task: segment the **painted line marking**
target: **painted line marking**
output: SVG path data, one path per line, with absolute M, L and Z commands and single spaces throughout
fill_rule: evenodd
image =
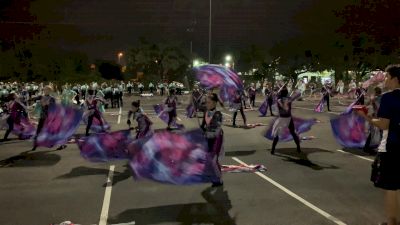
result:
M 119 108 L 118 118 L 118 122 L 116 123 L 120 124 L 121 122 L 122 111 L 122 107 Z
M 230 117 L 234 117 L 233 116 L 223 112 L 220 112 L 223 114 Z
M 361 159 L 372 162 L 375 160 L 362 156 L 358 155 L 348 152 L 344 151 L 340 149 L 337 150 L 337 151 L 345 154 L 349 154 Z
M 115 165 L 111 165 L 109 171 L 109 173 L 107 179 L 107 184 L 103 201 L 102 209 L 100 217 L 99 225 L 107 225 L 108 215 L 109 208 L 110 204 L 112 189 L 112 185 L 113 175 L 115 167 Z
M 345 225 L 347 224 L 333 216 L 321 209 L 309 202 L 299 196 L 283 186 L 278 183 L 260 172 L 255 172 L 255 174 L 256 174 L 276 187 L 284 192 L 302 203 L 306 206 L 310 208 L 334 223 L 340 225 Z M 248 165 L 247 164 L 235 157 L 232 157 L 233 160 L 244 165 Z

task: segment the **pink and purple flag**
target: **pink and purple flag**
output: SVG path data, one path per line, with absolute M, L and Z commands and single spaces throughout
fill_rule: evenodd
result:
M 49 108 L 48 115 L 45 121 L 42 129 L 37 138 L 37 145 L 50 148 L 57 145 L 61 145 L 67 143 L 69 138 L 73 135 L 78 128 L 82 119 L 83 112 L 79 109 L 72 106 L 63 106 L 58 104 Z
M 202 183 L 208 183 L 219 179 L 218 175 L 215 170 L 216 164 L 211 159 L 206 139 L 201 129 L 178 134 L 164 131 L 156 133 L 151 137 L 141 139 L 129 145 L 129 152 L 131 156 L 130 165 L 134 174 L 135 179 L 148 179 L 163 183 L 183 185 Z
M 292 117 L 296 133 L 299 135 L 308 131 L 311 130 L 312 126 L 319 122 L 315 119 L 304 119 L 300 118 Z M 290 132 L 288 127 L 285 127 L 281 132 L 279 136 L 279 141 L 287 142 L 293 140 L 293 138 Z M 266 132 L 264 136 L 266 138 L 270 140 L 274 140 L 273 131 L 274 122 L 280 118 L 275 118 L 270 124 L 269 128 Z
M 366 131 L 365 123 L 365 119 L 350 111 L 349 113 L 342 114 L 335 118 L 330 120 L 333 135 L 337 142 L 342 146 L 348 148 L 360 148 L 364 147 L 367 138 Z
M 128 145 L 132 143 L 134 140 L 131 135 L 129 130 L 124 130 L 107 133 L 101 133 L 95 134 L 85 137 L 80 138 L 77 142 L 82 157 L 89 161 L 96 162 L 106 162 L 116 160 L 120 160 L 127 159 L 131 158 L 128 151 Z

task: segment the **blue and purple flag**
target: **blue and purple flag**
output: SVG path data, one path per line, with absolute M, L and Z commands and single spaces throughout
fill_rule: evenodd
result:
M 67 143 L 69 138 L 75 133 L 79 126 L 82 119 L 83 112 L 79 109 L 72 106 L 63 106 L 57 104 L 50 108 L 49 109 L 47 118 L 46 118 L 42 129 L 37 138 L 37 145 L 50 148 L 57 145 L 61 145 Z
M 178 134 L 164 131 L 156 133 L 151 137 L 141 139 L 129 145 L 129 152 L 132 157 L 130 163 L 135 179 L 148 179 L 163 183 L 179 185 L 185 185 L 201 183 L 208 183 L 219 179 L 218 171 L 214 169 L 218 166 L 212 160 L 208 148 L 207 142 L 201 129 Z

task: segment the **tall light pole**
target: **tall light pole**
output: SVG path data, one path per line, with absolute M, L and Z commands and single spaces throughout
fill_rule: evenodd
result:
M 209 10 L 210 8 L 209 15 L 209 53 L 208 60 L 210 64 L 212 63 L 211 60 L 211 42 L 212 32 L 211 34 L 212 30 L 212 0 L 210 0 L 210 1 L 209 5 L 210 3 Z

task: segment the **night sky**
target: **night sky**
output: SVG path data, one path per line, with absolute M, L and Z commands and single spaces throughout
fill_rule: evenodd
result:
M 117 51 L 125 51 L 128 47 L 136 44 L 139 37 L 143 36 L 152 41 L 173 40 L 179 43 L 189 51 L 190 47 L 190 40 L 193 40 L 193 52 L 207 60 L 208 54 L 208 36 L 209 0 L 84 0 L 75 0 L 63 1 L 58 5 L 53 2 L 49 5 L 47 0 L 37 0 L 32 3 L 33 11 L 41 23 L 55 24 L 59 23 L 70 24 L 78 29 L 81 34 L 93 37 L 101 37 L 82 44 L 67 44 L 68 48 L 81 50 L 87 53 L 91 59 L 100 58 L 115 59 Z M 296 13 L 310 6 L 312 0 L 213 0 L 213 52 L 214 58 L 229 52 L 234 53 L 252 44 L 263 46 L 268 48 L 278 41 L 285 40 L 299 33 L 298 28 L 292 18 Z M 192 34 L 186 30 L 193 27 Z M 59 17 L 48 16 L 49 12 Z

